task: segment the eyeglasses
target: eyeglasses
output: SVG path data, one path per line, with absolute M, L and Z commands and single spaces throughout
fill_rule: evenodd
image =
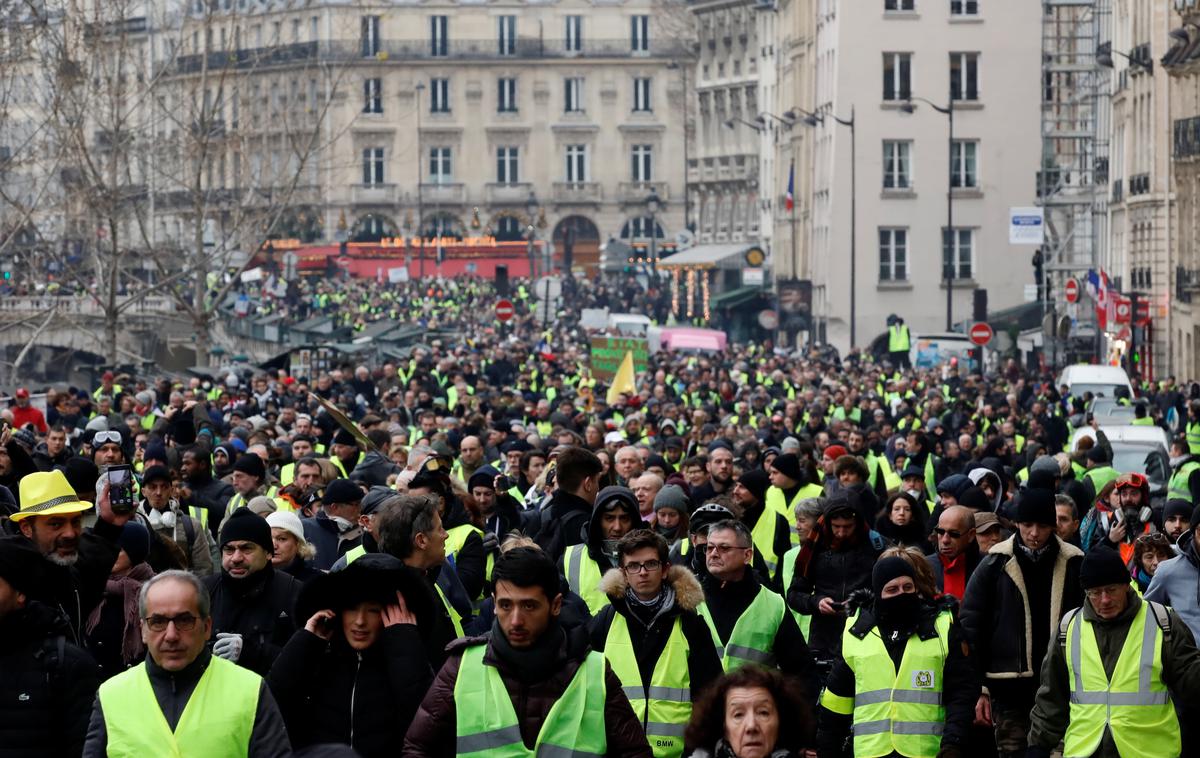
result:
M 715 552 L 721 555 L 725 555 L 734 550 L 744 550 L 749 549 L 749 546 L 731 545 L 726 544 L 722 545 L 707 543 L 704 547 L 704 551 L 707 553 Z
M 152 632 L 164 632 L 169 624 L 174 623 L 176 630 L 182 632 L 191 631 L 195 626 L 199 618 L 191 613 L 185 613 L 174 616 L 152 615 L 143 619 Z
M 955 540 L 962 538 L 964 533 L 957 530 L 945 529 L 937 526 L 933 531 L 938 536 L 948 536 Z
M 123 442 L 120 433 L 115 431 L 108 431 L 106 432 L 97 432 L 93 438 L 93 444 L 97 446 L 107 443 L 114 443 L 119 445 Z
M 1112 585 L 1094 588 L 1085 590 L 1085 594 L 1088 598 L 1093 599 L 1104 596 L 1115 597 L 1128 591 L 1128 585 Z
M 651 560 L 641 563 L 633 562 L 625 564 L 622 568 L 628 574 L 638 574 L 643 572 L 650 573 L 660 570 L 663 564 L 658 560 Z

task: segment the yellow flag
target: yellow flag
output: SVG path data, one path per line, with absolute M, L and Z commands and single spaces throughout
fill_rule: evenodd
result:
M 632 351 L 626 351 L 624 358 L 609 387 L 606 399 L 609 405 L 614 404 L 620 397 L 621 393 L 635 394 L 635 383 L 634 365 Z

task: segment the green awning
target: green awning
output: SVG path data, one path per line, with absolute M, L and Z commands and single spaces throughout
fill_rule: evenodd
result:
M 756 297 L 762 290 L 761 286 L 753 285 L 755 286 L 744 286 L 715 295 L 710 300 L 711 307 L 716 308 L 726 308 L 738 306 Z

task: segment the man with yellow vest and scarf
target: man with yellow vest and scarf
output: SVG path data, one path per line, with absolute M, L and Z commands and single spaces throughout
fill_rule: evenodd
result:
M 620 680 L 637 716 L 642 722 L 655 758 L 677 758 L 683 754 L 683 731 L 691 715 L 693 702 L 706 686 L 724 673 L 707 625 L 694 611 L 705 598 L 699 583 L 687 567 L 670 565 L 666 540 L 654 532 L 642 529 L 630 532 L 618 542 L 619 567 L 608 570 L 600 585 L 611 601 L 589 624 L 592 649 L 603 653 Z
M 1064 615 L 1042 667 L 1041 681 L 1032 712 L 1028 756 L 1047 758 L 1061 739 L 1064 756 L 1173 756 L 1194 754 L 1195 746 L 1181 747 L 1181 731 L 1175 708 L 1176 701 L 1194 702 L 1200 692 L 1200 657 L 1190 630 L 1174 611 L 1158 603 L 1142 599 L 1129 583 L 1129 573 L 1118 553 L 1102 546 L 1086 554 L 1079 573 L 1085 599 L 1082 607 Z
M 562 604 L 558 571 L 548 556 L 534 547 L 516 547 L 502 554 L 495 563 L 495 621 L 488 635 L 461 639 L 449 646 L 447 660 L 421 704 L 399 752 L 408 758 L 487 757 L 525 755 L 577 755 L 652 758 L 651 747 L 623 689 L 623 684 L 603 655 L 590 649 L 585 626 L 560 623 Z
M 974 714 L 976 685 L 963 637 L 953 614 L 955 600 L 926 597 L 917 587 L 913 563 L 897 554 L 879 559 L 872 570 L 872 598 L 851 618 L 844 632 L 840 655 L 834 663 L 820 700 L 817 742 L 819 756 L 841 756 L 844 739 L 853 732 L 853 754 L 860 758 L 898 755 L 916 758 L 958 758 L 963 755 Z
M 595 615 L 608 604 L 608 597 L 600 587 L 601 580 L 605 572 L 617 565 L 617 542 L 632 530 L 645 528 L 635 494 L 627 487 L 611 486 L 603 489 L 598 493 L 587 528 L 585 542 L 567 547 L 559 566 L 571 590 L 584 599 L 591 614 Z
M 146 661 L 108 680 L 100 688 L 91 717 L 83 753 L 87 758 L 136 758 L 173 755 L 283 758 L 292 754 L 284 722 L 270 690 L 258 674 L 212 654 L 205 644 L 213 630 L 209 596 L 199 579 L 187 572 L 172 570 L 155 576 L 141 586 L 138 605 L 141 633 L 148 653 Z

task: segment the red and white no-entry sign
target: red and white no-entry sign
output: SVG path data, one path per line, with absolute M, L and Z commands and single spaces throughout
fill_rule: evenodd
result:
M 509 300 L 505 299 L 500 299 L 495 306 L 495 312 L 496 318 L 502 322 L 507 322 L 513 318 L 515 311 L 513 303 Z
M 1079 282 L 1074 278 L 1068 278 L 1064 285 L 1065 298 L 1068 303 L 1076 303 L 1079 298 Z
M 994 332 L 990 325 L 984 322 L 977 322 L 971 326 L 968 335 L 971 342 L 980 347 L 985 346 L 993 339 Z

